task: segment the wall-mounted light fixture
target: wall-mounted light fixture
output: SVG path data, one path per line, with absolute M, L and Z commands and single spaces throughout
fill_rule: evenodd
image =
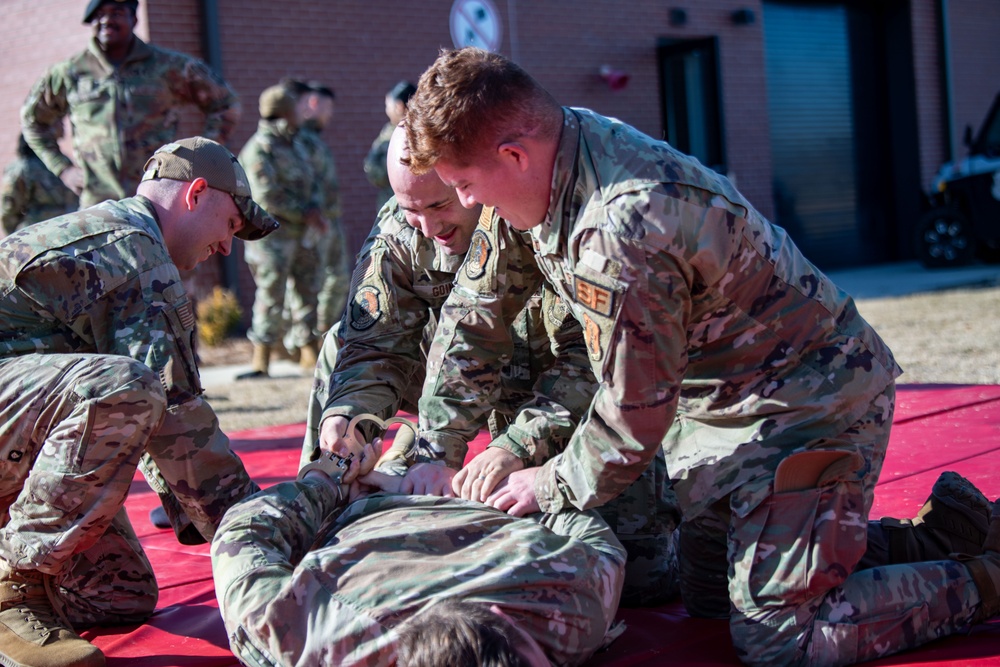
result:
M 668 21 L 671 26 L 679 27 L 685 25 L 687 21 L 687 13 L 685 9 L 681 8 L 671 8 L 668 12 Z
M 737 25 L 748 25 L 754 23 L 755 19 L 755 14 L 751 9 L 743 8 L 744 9 L 739 9 L 732 12 L 730 17 L 732 22 Z
M 600 76 L 612 91 L 618 91 L 625 88 L 630 78 L 630 74 L 622 70 L 615 69 L 609 65 L 602 65 L 599 70 Z

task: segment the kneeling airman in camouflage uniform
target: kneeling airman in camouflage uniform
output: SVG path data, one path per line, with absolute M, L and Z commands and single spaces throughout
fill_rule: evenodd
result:
M 73 632 L 74 627 L 142 622 L 154 609 L 158 593 L 155 578 L 123 508 L 137 466 L 164 500 L 179 537 L 191 542 L 210 540 L 229 505 L 257 491 L 202 394 L 193 348 L 194 314 L 178 274 L 217 253 L 229 254 L 234 236 L 250 241 L 262 237 L 278 226 L 251 198 L 246 176 L 228 149 L 198 136 L 163 146 L 150 158 L 136 197 L 113 201 L 27 227 L 0 242 L 0 661 L 5 664 L 86 667 L 105 664 L 101 652 Z
M 597 507 L 616 497 L 662 452 L 684 517 L 680 527 L 681 593 L 690 610 L 697 597 L 696 584 L 722 572 L 727 587 L 731 633 L 740 659 L 753 665 L 843 665 L 886 655 L 964 630 L 1000 612 L 1000 516 L 994 503 L 978 556 L 859 568 L 868 544 L 868 518 L 893 419 L 895 378 L 901 373 L 886 345 L 858 312 L 852 299 L 805 259 L 784 231 L 763 218 L 729 181 L 693 159 L 619 121 L 586 110 L 562 107 L 521 68 L 499 55 L 472 48 L 443 53 L 421 79 L 406 118 L 411 168 L 420 173 L 433 168 L 467 206 L 495 205 L 514 228 L 530 232 L 539 269 L 581 323 L 599 387 L 590 408 L 565 450 L 538 468 L 513 471 L 486 501 L 494 507 L 519 513 Z M 430 372 L 420 406 L 420 439 L 439 445 L 448 441 L 451 416 L 474 399 L 468 379 L 449 382 L 448 370 L 490 366 L 507 347 L 500 309 L 517 309 L 516 295 L 506 294 L 502 302 L 473 298 L 455 288 L 448 311 L 464 314 L 441 322 L 430 357 L 447 359 L 437 379 Z M 720 545 L 714 558 L 698 558 L 704 543 Z

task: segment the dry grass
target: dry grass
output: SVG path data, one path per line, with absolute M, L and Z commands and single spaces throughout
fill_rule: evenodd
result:
M 858 307 L 865 318 L 873 325 L 890 347 L 905 372 L 899 381 L 903 383 L 939 383 L 1000 384 L 1000 285 L 926 293 L 904 297 L 858 300 Z M 223 429 L 228 432 L 259 427 L 304 422 L 306 418 L 306 406 L 312 382 L 311 378 L 289 374 L 284 377 L 239 382 L 211 388 L 206 395 L 219 416 Z M 251 354 L 249 342 L 243 337 L 227 339 L 222 345 L 214 347 L 202 346 L 199 352 L 203 366 L 248 363 Z

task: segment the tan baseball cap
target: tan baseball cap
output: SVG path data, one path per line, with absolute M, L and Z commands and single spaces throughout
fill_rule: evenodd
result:
M 278 228 L 279 223 L 253 200 L 246 173 L 233 154 L 221 144 L 203 137 L 193 137 L 169 143 L 156 150 L 144 166 L 143 181 L 161 178 L 189 182 L 199 177 L 204 178 L 210 187 L 230 194 L 244 219 L 245 225 L 235 236 L 248 241 L 260 239 Z

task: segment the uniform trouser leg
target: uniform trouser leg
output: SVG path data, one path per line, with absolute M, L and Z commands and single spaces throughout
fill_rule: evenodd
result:
M 290 269 L 288 275 L 286 302 L 288 306 L 290 322 L 283 339 L 286 349 L 293 350 L 301 348 L 320 337 L 317 322 L 318 293 L 319 289 L 318 275 L 320 268 L 320 256 L 318 247 L 307 248 L 299 245 L 292 254 Z
M 598 510 L 628 552 L 621 604 L 628 607 L 657 605 L 675 597 L 678 593 L 677 527 L 680 515 L 675 495 L 670 485 L 662 452 L 660 452 L 644 473 L 621 494 Z
M 58 577 L 56 584 L 65 607 L 63 611 L 77 629 L 100 625 L 122 625 L 142 622 L 153 613 L 158 599 L 158 588 L 152 568 L 128 519 L 123 507 L 115 517 L 105 534 L 89 549 L 72 557 L 66 570 Z
M 949 561 L 893 565 L 860 570 L 856 568 L 866 549 L 868 516 L 891 425 L 893 390 L 889 389 L 863 418 L 839 436 L 824 442 L 834 449 L 852 450 L 852 464 L 824 477 L 812 488 L 775 493 L 756 506 L 749 506 L 743 489 L 734 490 L 731 508 L 749 507 L 744 513 L 733 512 L 729 538 L 731 617 L 731 630 L 736 650 L 744 662 L 753 665 L 844 665 L 888 655 L 964 629 L 979 604 L 979 595 L 964 565 Z
M 286 284 L 288 280 L 295 251 L 300 242 L 298 239 L 276 238 L 268 237 L 247 245 L 245 256 L 256 285 L 252 314 L 251 327 L 247 337 L 255 344 L 272 346 L 281 342 L 284 327 L 283 312 L 285 304 Z
M 0 497 L 14 497 L 8 507 L 1 507 L 5 525 L 0 530 L 0 558 L 14 569 L 29 569 L 56 576 L 62 575 L 72 557 L 91 548 L 103 536 L 122 507 L 143 449 L 163 419 L 166 401 L 159 380 L 147 366 L 126 357 L 102 355 L 27 355 L 0 362 Z

